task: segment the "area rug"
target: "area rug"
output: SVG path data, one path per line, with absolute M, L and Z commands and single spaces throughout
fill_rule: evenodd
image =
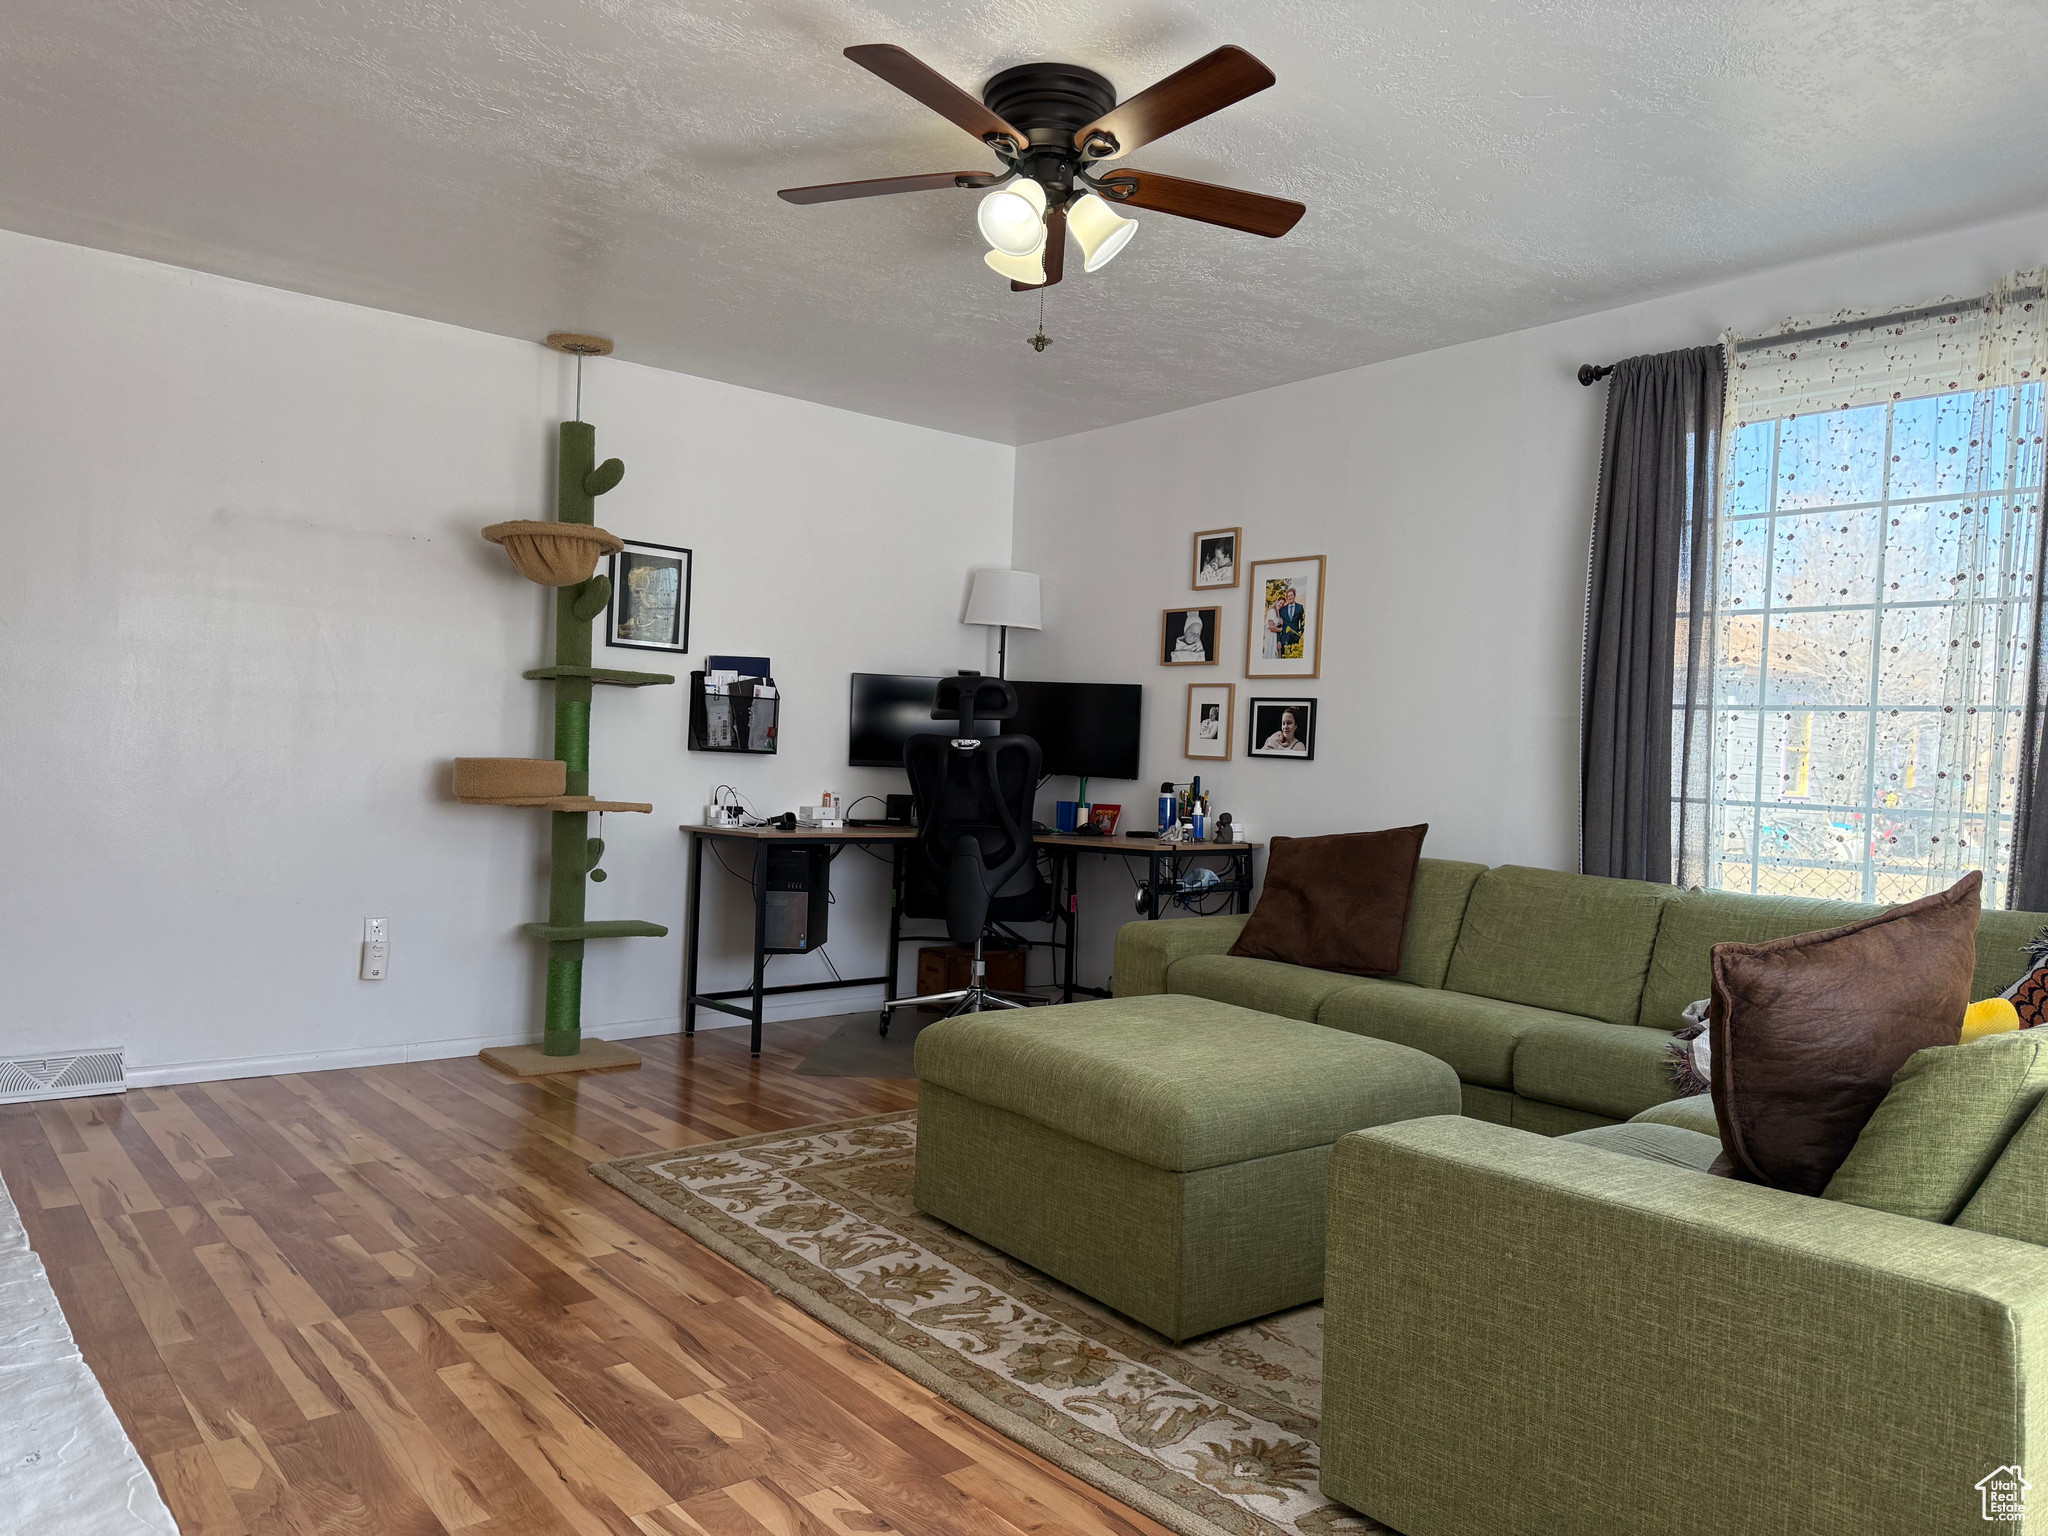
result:
M 904 1112 L 592 1164 L 593 1173 L 972 1416 L 1184 1536 L 1328 1536 L 1332 1533 L 1388 1533 L 1388 1529 L 1322 1497 L 1317 1483 L 1323 1309 L 1307 1306 L 1178 1346 L 911 1206 L 916 1113 Z

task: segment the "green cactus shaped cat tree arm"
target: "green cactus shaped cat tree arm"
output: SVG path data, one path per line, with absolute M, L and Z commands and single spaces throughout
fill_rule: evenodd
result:
M 552 683 L 554 691 L 554 759 L 456 759 L 456 796 L 465 803 L 529 806 L 551 811 L 549 906 L 547 921 L 522 925 L 522 932 L 548 944 L 543 1045 L 494 1047 L 478 1053 L 488 1063 L 519 1076 L 626 1068 L 639 1065 L 638 1053 L 611 1042 L 581 1038 L 581 984 L 586 940 L 602 938 L 666 936 L 666 926 L 640 920 L 586 920 L 586 881 L 603 881 L 603 841 L 588 835 L 588 814 L 603 811 L 652 812 L 648 803 L 597 800 L 589 794 L 590 713 L 594 685 L 634 687 L 674 683 L 673 675 L 593 668 L 591 623 L 605 611 L 610 593 L 609 577 L 594 573 L 599 556 L 618 552 L 622 541 L 594 524 L 595 499 L 620 484 L 625 467 L 617 457 L 596 464 L 594 426 L 579 419 L 582 357 L 609 354 L 612 343 L 602 338 L 556 332 L 547 345 L 578 357 L 578 419 L 560 424 L 556 521 L 502 522 L 483 529 L 483 537 L 503 546 L 521 574 L 536 583 L 556 588 L 554 665 L 525 671 L 524 678 Z

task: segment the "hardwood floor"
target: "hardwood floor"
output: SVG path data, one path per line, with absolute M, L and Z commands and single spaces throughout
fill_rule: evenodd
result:
M 588 1161 L 915 1105 L 915 1082 L 796 1076 L 794 1065 L 838 1020 L 772 1026 L 765 1056 L 750 1063 L 743 1029 L 634 1041 L 647 1058 L 639 1072 L 518 1082 L 470 1059 L 211 1083 L 0 1109 L 0 1167 L 81 1347 L 187 1536 L 347 1533 L 351 1536 L 849 1536 L 856 1532 L 1164 1536 L 1160 1527 L 954 1410 L 586 1173 Z

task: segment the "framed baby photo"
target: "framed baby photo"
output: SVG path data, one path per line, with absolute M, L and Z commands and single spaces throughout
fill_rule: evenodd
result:
M 1238 552 L 1241 539 L 1241 529 L 1227 528 L 1197 533 L 1194 538 L 1193 588 L 1197 590 L 1216 588 L 1236 588 L 1240 579 Z
M 1221 608 L 1207 607 L 1163 610 L 1162 622 L 1161 665 L 1217 665 Z
M 692 559 L 689 549 L 625 540 L 621 551 L 609 557 L 610 596 L 607 616 L 606 645 L 613 647 L 688 653 Z
M 1249 704 L 1248 756 L 1298 761 L 1313 761 L 1317 722 L 1317 700 L 1310 698 L 1252 698 Z
M 1188 685 L 1185 757 L 1200 760 L 1227 760 L 1233 755 L 1235 685 L 1227 684 L 1192 684 Z
M 1318 678 L 1320 673 L 1320 655 L 1325 594 L 1325 557 L 1319 555 L 1253 562 L 1249 565 L 1251 598 L 1248 608 L 1246 671 L 1247 677 Z

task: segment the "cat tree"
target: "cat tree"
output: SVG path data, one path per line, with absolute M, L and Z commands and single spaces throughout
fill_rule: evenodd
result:
M 492 1047 L 478 1053 L 486 1062 L 519 1076 L 637 1067 L 639 1054 L 616 1043 L 581 1038 L 580 1007 L 585 944 L 590 939 L 667 936 L 666 926 L 639 920 L 586 920 L 585 881 L 602 881 L 603 840 L 588 836 L 588 816 L 607 811 L 652 813 L 651 803 L 595 800 L 589 793 L 589 726 L 594 685 L 634 687 L 674 683 L 673 675 L 593 668 L 591 625 L 606 609 L 611 590 L 609 578 L 595 572 L 598 557 L 620 551 L 623 541 L 594 525 L 595 499 L 620 484 L 625 468 L 618 458 L 595 463 L 594 427 L 580 419 L 580 375 L 583 356 L 610 354 L 613 345 L 604 338 L 556 332 L 546 344 L 578 358 L 577 420 L 560 423 L 556 520 L 502 522 L 483 529 L 483 537 L 501 545 L 527 580 L 556 589 L 554 665 L 523 672 L 526 679 L 551 682 L 554 692 L 554 759 L 456 759 L 455 790 L 463 803 L 545 808 L 551 822 L 548 920 L 522 925 L 522 932 L 547 944 L 545 1022 L 542 1046 Z

